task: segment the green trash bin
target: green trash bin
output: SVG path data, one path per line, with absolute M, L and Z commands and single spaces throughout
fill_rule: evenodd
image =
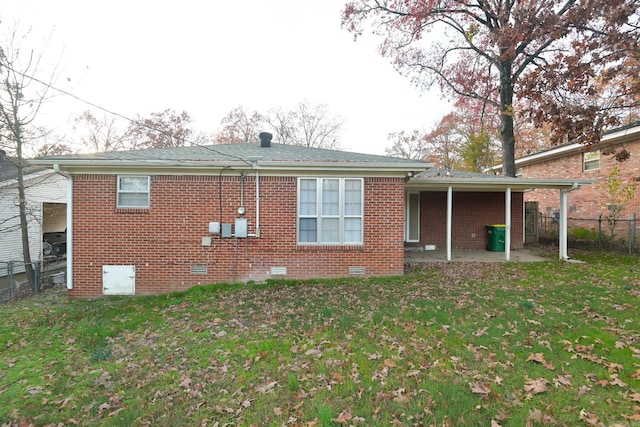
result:
M 505 252 L 505 235 L 506 225 L 502 224 L 496 224 L 487 226 L 488 238 L 488 245 L 487 249 L 490 251 L 499 252 Z

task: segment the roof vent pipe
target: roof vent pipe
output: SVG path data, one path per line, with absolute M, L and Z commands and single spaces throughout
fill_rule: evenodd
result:
M 259 135 L 260 140 L 261 144 L 261 147 L 270 147 L 273 136 L 271 133 L 265 132 L 261 132 Z

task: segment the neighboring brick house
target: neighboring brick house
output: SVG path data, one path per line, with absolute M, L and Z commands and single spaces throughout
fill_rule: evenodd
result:
M 640 123 L 630 125 L 612 130 L 604 134 L 600 143 L 590 146 L 573 143 L 557 147 L 515 160 L 518 176 L 527 179 L 550 178 L 590 180 L 596 180 L 598 184 L 584 187 L 568 193 L 569 215 L 573 225 L 592 227 L 597 225 L 596 219 L 602 214 L 603 218 L 607 217 L 609 203 L 602 185 L 617 164 L 620 171 L 619 177 L 624 185 L 637 183 L 640 179 Z M 559 205 L 557 197 L 547 190 L 538 190 L 525 194 L 525 201 L 537 202 L 539 211 L 544 215 L 552 216 L 559 211 Z M 626 219 L 635 213 L 640 213 L 640 196 L 637 196 L 627 204 L 622 214 Z M 624 152 L 628 153 L 628 158 L 620 163 L 615 157 Z M 496 171 L 502 170 L 499 166 L 492 169 Z
M 317 278 L 321 277 L 403 275 L 405 242 L 454 247 L 446 242 L 447 228 L 441 226 L 449 217 L 456 228 L 455 247 L 465 249 L 486 249 L 485 224 L 505 222 L 505 188 L 515 184 L 513 201 L 514 247 L 522 247 L 522 192 L 526 183 L 492 178 L 489 183 L 467 177 L 451 179 L 420 175 L 432 164 L 412 160 L 271 143 L 266 135 L 261 143 L 202 146 L 79 155 L 53 156 L 33 161 L 67 175 L 71 183 L 68 257 L 71 261 L 67 276 L 69 295 L 76 298 L 98 297 L 105 294 L 151 294 L 183 290 L 196 285 L 218 282 L 262 281 L 269 278 Z M 448 195 L 455 189 L 453 216 L 447 213 Z M 570 188 L 571 182 L 556 183 L 554 188 Z M 493 195 L 481 196 L 487 188 Z

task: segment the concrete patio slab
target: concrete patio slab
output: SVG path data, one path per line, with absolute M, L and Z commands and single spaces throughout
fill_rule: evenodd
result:
M 452 262 L 506 262 L 505 256 L 505 252 L 496 252 L 484 250 L 452 250 Z M 435 250 L 431 251 L 405 251 L 405 264 L 411 263 L 447 262 L 447 250 Z M 549 261 L 550 259 L 536 255 L 529 250 L 525 249 L 520 249 L 516 250 L 511 250 L 510 257 L 510 262 L 534 262 Z

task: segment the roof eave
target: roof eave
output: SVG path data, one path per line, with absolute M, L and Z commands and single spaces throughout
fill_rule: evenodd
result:
M 149 161 L 103 160 L 64 160 L 35 160 L 31 163 L 51 168 L 55 163 L 61 168 L 70 172 L 113 172 L 137 170 L 142 172 L 178 170 L 184 172 L 203 172 L 220 171 L 226 169 L 253 169 L 267 171 L 314 171 L 318 172 L 327 171 L 364 171 L 394 173 L 417 173 L 425 170 L 434 165 L 429 163 L 417 162 L 400 163 L 396 162 L 382 162 L 378 163 L 366 162 L 307 162 L 301 161 L 295 162 L 267 161 L 229 161 L 225 162 L 217 161 L 213 162 L 191 161 L 167 161 L 163 160 Z
M 422 178 L 409 180 L 406 184 L 407 187 L 414 188 L 439 189 L 445 189 L 449 187 L 460 189 L 495 190 L 505 190 L 509 188 L 516 190 L 543 189 L 571 189 L 595 183 L 595 180 L 565 180 L 543 179 L 503 178 L 489 178 L 485 179 L 467 178 Z
M 572 154 L 587 150 L 587 147 L 600 148 L 615 144 L 620 144 L 636 140 L 640 138 L 640 126 L 635 126 L 631 127 L 609 133 L 603 135 L 601 141 L 590 146 L 583 144 L 575 143 L 554 148 L 524 157 L 515 160 L 515 166 L 522 167 L 537 162 L 550 160 L 570 154 Z M 503 169 L 503 164 L 488 167 L 487 171 L 499 171 Z

